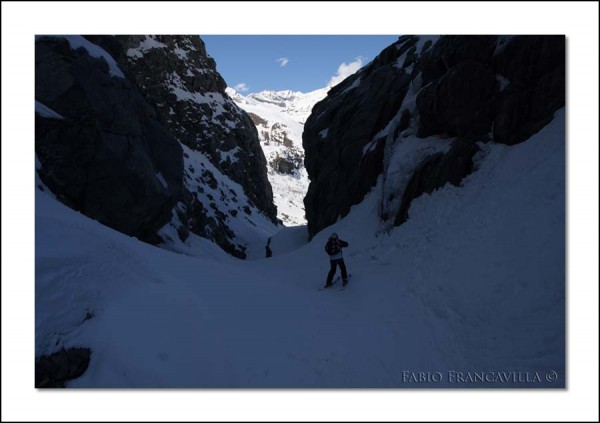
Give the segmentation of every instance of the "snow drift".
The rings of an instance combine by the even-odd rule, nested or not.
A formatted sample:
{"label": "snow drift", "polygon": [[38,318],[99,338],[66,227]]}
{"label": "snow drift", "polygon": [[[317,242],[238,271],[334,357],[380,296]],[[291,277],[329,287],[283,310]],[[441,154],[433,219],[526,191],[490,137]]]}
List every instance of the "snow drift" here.
{"label": "snow drift", "polygon": [[[272,238],[274,258],[244,262],[227,255],[213,244],[197,238],[195,257],[173,253],[119,233],[64,206],[42,189],[36,189],[36,358],[64,348],[85,347],[92,349],[88,370],[79,378],[66,383],[68,387],[357,387],[565,387],[565,112],[558,110],[553,121],[530,139],[518,145],[481,144],[475,160],[475,171],[464,179],[460,187],[448,185],[412,200],[409,219],[402,225],[382,232],[378,215],[383,186],[381,178],[361,203],[352,207],[348,215],[330,227],[350,243],[344,254],[353,281],[345,291],[316,291],[323,283],[329,266],[322,247],[328,234],[322,231],[306,244],[307,232],[294,227],[288,237],[285,232]],[[451,372],[473,375],[507,372],[528,376],[475,383],[450,377]],[[441,374],[442,380],[406,378],[419,372]],[[558,380],[546,378],[554,373]]]}

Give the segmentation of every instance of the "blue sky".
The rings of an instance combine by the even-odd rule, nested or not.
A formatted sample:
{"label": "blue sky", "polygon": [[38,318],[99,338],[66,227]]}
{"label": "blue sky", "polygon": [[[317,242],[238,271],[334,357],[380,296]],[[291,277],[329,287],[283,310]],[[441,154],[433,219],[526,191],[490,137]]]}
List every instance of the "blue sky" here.
{"label": "blue sky", "polygon": [[200,35],[205,43],[208,54],[216,60],[218,70],[228,84],[244,94],[266,90],[290,90],[306,92],[325,87],[336,74],[341,79],[376,57],[381,50],[397,40],[398,35],[232,35]]}

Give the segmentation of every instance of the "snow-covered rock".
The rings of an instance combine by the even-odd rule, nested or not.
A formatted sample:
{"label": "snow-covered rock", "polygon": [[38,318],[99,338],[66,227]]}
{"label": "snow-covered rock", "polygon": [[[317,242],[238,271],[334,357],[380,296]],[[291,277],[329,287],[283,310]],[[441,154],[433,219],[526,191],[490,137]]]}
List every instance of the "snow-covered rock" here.
{"label": "snow-covered rock", "polygon": [[[35,45],[36,155],[40,165],[37,171],[44,185],[66,204],[82,213],[126,234],[153,243],[161,242],[155,233],[170,220],[172,207],[183,198],[183,158],[180,143],[154,118],[154,111],[131,81],[115,74],[120,67],[105,49],[81,37],[37,36]],[[164,184],[156,177],[161,174]]]}
{"label": "snow-covered rock", "polygon": [[192,254],[196,243],[192,234],[211,240],[236,257],[264,257],[264,251],[254,251],[254,245],[265,244],[278,227],[272,191],[267,175],[267,163],[252,119],[225,94],[226,85],[199,36],[95,36],[37,36],[36,44],[36,150],[40,164],[40,181],[68,205],[122,232],[170,249]]}
{"label": "snow-covered rock", "polygon": [[116,61],[107,51],[100,46],[92,42],[80,35],[36,35],[36,41],[45,38],[59,38],[67,41],[72,49],[84,49],[88,55],[95,58],[99,58],[105,61],[108,66],[110,75],[115,77],[126,78]]}
{"label": "snow-covered rock", "polygon": [[250,118],[225,93],[226,83],[217,71],[215,61],[207,54],[203,41],[197,36],[122,36],[118,37],[127,53],[124,65],[145,96],[157,111],[157,117],[181,143],[196,151],[203,153],[219,171],[244,187],[246,194],[258,209],[274,220],[276,211],[272,201],[272,191],[265,171],[266,162]]}
{"label": "snow-covered rock", "polygon": [[[311,181],[305,200],[307,221],[311,236],[347,214],[351,206],[360,202],[383,174],[385,196],[381,201],[380,216],[386,224],[403,222],[411,200],[448,182],[456,184],[472,170],[471,159],[477,149],[456,143],[486,141],[513,144],[526,140],[550,121],[555,111],[565,105],[565,36],[527,36],[501,37],[487,36],[403,36],[386,48],[371,62],[330,90],[324,100],[316,104],[305,125],[303,136],[306,168]],[[420,140],[431,137],[437,138],[451,147],[444,156],[423,148],[426,144],[413,148]],[[406,152],[408,156],[399,158],[397,152]]]}

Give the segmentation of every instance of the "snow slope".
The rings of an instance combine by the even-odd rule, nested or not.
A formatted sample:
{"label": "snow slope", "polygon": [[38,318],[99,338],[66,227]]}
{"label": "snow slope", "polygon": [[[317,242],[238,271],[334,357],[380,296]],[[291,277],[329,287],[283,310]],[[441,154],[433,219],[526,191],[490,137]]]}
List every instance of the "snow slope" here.
{"label": "snow slope", "polygon": [[[407,223],[378,235],[381,180],[362,203],[353,207],[349,215],[305,244],[301,228],[273,238],[274,245],[299,247],[264,260],[238,261],[206,243],[196,246],[207,250],[195,258],[147,245],[112,230],[62,205],[44,192],[36,190],[36,356],[76,345],[92,348],[91,364],[83,376],[68,383],[69,387],[410,387],[438,386],[481,387],[475,384],[451,382],[446,372],[539,372],[543,380],[530,383],[486,383],[482,386],[564,386],[565,181],[564,109],[549,125],[526,142],[513,146],[487,144],[477,159],[478,170],[464,180],[462,187],[448,186],[414,200]],[[353,280],[346,290],[317,291],[324,282],[329,263],[322,248],[331,228],[351,244],[344,252]],[[407,381],[407,372],[441,372],[444,377],[440,383]],[[543,377],[549,370],[558,373],[558,382],[547,382]]]}
{"label": "snow slope", "polygon": [[[189,148],[181,143],[184,159],[184,184],[189,191],[206,212],[208,218],[225,224],[230,231],[232,241],[243,248],[247,259],[255,259],[264,258],[266,253],[264,247],[269,237],[277,233],[280,228],[272,222],[259,210],[249,200],[242,186],[231,179],[218,170],[203,153]],[[204,250],[198,251],[195,246],[200,243],[209,241],[191,232],[186,240],[182,241],[178,234],[179,227],[183,226],[179,216],[185,207],[182,203],[177,203],[173,209],[171,221],[158,231],[158,235],[163,239],[162,247],[172,251],[191,255],[204,254]],[[210,236],[216,236],[212,232],[218,230],[207,223],[204,231]]]}

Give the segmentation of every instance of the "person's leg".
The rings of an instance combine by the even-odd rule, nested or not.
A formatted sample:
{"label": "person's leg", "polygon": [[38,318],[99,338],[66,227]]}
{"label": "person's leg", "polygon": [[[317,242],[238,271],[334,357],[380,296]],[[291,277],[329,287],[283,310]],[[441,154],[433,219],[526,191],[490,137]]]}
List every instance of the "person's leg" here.
{"label": "person's leg", "polygon": [[327,277],[326,286],[330,286],[332,283],[332,281],[336,271],[336,263],[335,261],[331,261],[330,264],[330,270]]}
{"label": "person's leg", "polygon": [[342,259],[340,260],[339,261],[339,265],[341,269],[342,278],[345,283],[348,279],[347,271],[344,260]]}

